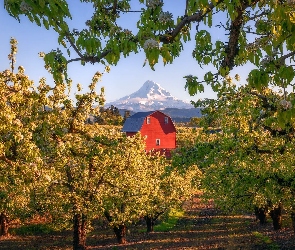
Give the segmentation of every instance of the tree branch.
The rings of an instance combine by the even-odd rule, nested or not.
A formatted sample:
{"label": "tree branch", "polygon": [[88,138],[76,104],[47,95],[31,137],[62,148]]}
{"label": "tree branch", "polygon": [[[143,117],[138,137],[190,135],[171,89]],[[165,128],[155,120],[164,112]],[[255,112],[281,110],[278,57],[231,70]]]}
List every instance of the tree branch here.
{"label": "tree branch", "polygon": [[111,49],[107,49],[109,50],[106,50],[99,55],[101,56],[83,56],[81,53],[81,57],[76,58],[72,59],[70,59],[66,62],[69,63],[76,61],[80,61],[91,62],[93,64],[97,62],[100,62],[101,58],[102,59],[111,52]]}
{"label": "tree branch", "polygon": [[268,98],[265,96],[261,94],[251,91],[249,91],[249,94],[253,95],[261,99],[263,103],[262,107],[266,108],[266,109],[270,108],[272,112],[273,111],[276,111],[277,109],[275,105],[270,104]]}
{"label": "tree branch", "polygon": [[286,61],[284,60],[290,57],[295,55],[295,51],[294,51],[292,52],[291,52],[279,58],[279,60],[282,64],[283,63]]}
{"label": "tree branch", "polygon": [[292,127],[287,130],[288,129],[284,129],[278,130],[280,129],[274,129],[269,126],[264,125],[263,128],[266,130],[270,132],[273,137],[280,136],[286,136],[287,134],[288,138],[290,133],[294,133],[294,128]]}
{"label": "tree branch", "polygon": [[116,14],[118,1],[116,0],[114,0],[113,9],[112,13],[113,11],[113,14]]}
{"label": "tree branch", "polygon": [[235,8],[236,13],[237,11],[237,15],[236,17],[232,22],[230,27],[230,31],[228,45],[225,49],[225,51],[226,55],[221,64],[221,68],[226,69],[226,71],[228,71],[232,70],[235,65],[234,58],[238,55],[239,51],[239,39],[242,28],[245,21],[244,18],[244,14],[247,8],[256,4],[259,0],[246,1],[246,0],[245,1],[241,1],[240,5]]}
{"label": "tree branch", "polygon": [[265,10],[259,14],[254,15],[247,20],[249,21],[254,20],[261,17],[266,15],[270,13],[270,11],[266,10]]}
{"label": "tree branch", "polygon": [[[105,56],[111,52],[111,50],[110,49],[105,51],[101,53],[101,55],[96,57],[94,56],[84,56],[77,47],[74,42],[71,36],[69,31],[68,31],[64,33],[67,40],[70,44],[79,57],[77,58],[71,59],[66,62],[69,63],[76,61],[81,61],[90,62],[93,64],[97,62],[100,62],[101,59],[105,57]],[[54,20],[56,23],[58,27],[60,27],[60,23],[58,21]],[[116,8],[117,8],[117,4],[115,4],[118,1],[116,0],[114,4],[115,7]]]}
{"label": "tree branch", "polygon": [[230,27],[230,31],[228,45],[225,49],[225,51],[226,55],[221,64],[221,67],[228,70],[226,71],[228,71],[232,70],[235,64],[234,65],[234,60],[236,56],[239,52],[239,46],[238,48],[240,34],[241,32],[242,26],[244,22],[244,15],[246,8],[258,2],[258,0],[256,0],[249,3],[248,1],[241,2],[241,5],[236,7],[235,11],[237,12],[237,16],[236,17],[232,22]]}
{"label": "tree branch", "polygon": [[70,44],[71,46],[74,50],[79,56],[80,57],[81,57],[82,59],[83,55],[78,49],[74,43],[74,42],[71,38],[68,32],[67,34],[66,32],[65,36]]}
{"label": "tree branch", "polygon": [[3,155],[1,157],[0,155],[0,160],[4,161],[6,163],[10,166],[13,167],[14,166],[14,162],[10,160]]}
{"label": "tree branch", "polygon": [[178,35],[183,27],[188,24],[192,22],[198,22],[202,21],[205,16],[209,13],[218,5],[224,1],[225,0],[218,0],[218,2],[214,3],[209,3],[205,11],[199,11],[195,14],[191,16],[185,16],[182,20],[175,28],[172,32],[164,35],[160,36],[160,41],[167,44],[168,43],[172,43],[177,35]]}

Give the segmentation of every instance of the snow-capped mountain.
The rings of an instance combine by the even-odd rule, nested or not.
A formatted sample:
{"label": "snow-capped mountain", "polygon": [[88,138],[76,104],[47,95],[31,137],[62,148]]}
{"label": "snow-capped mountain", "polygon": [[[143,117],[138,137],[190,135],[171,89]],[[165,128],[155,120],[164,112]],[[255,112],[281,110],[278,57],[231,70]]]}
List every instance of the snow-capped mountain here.
{"label": "snow-capped mountain", "polygon": [[120,109],[125,109],[130,110],[136,112],[144,111],[161,110],[168,108],[189,109],[194,107],[190,103],[183,101],[174,97],[167,91],[158,84],[152,81],[148,80],[143,85],[139,90],[135,92],[130,95],[123,97],[116,101],[112,102],[106,104],[106,108],[112,105]]}

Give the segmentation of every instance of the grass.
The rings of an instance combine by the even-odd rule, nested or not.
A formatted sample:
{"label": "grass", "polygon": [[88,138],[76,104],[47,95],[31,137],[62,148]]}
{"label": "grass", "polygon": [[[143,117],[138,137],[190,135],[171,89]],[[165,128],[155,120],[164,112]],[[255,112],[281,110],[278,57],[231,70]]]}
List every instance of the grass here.
{"label": "grass", "polygon": [[11,229],[11,234],[14,235],[21,235],[25,236],[30,235],[41,235],[53,233],[54,231],[50,225],[46,224],[32,224],[28,225],[23,225],[19,227]]}
{"label": "grass", "polygon": [[278,250],[281,248],[271,240],[267,235],[263,235],[262,233],[256,231],[255,230],[252,234],[258,239],[263,242],[263,244],[268,246],[268,249],[274,250]]}
{"label": "grass", "polygon": [[171,210],[166,218],[159,224],[154,227],[154,230],[157,232],[167,232],[172,230],[175,226],[179,219],[180,217],[181,219],[184,215],[184,211],[176,210]]}

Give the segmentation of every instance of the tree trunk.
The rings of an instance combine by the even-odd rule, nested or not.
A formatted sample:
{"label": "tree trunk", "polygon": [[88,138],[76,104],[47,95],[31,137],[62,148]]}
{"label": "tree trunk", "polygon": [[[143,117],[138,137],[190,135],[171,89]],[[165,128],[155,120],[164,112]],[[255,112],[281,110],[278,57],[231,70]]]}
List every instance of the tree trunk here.
{"label": "tree trunk", "polygon": [[8,236],[8,232],[9,224],[8,218],[6,214],[2,212],[0,215],[0,224],[1,228],[0,235],[3,236]]}
{"label": "tree trunk", "polygon": [[255,214],[258,221],[259,219],[260,224],[262,225],[266,224],[266,222],[267,208],[265,207],[260,207],[262,208],[255,207]]}
{"label": "tree trunk", "polygon": [[113,228],[119,244],[123,244],[127,243],[126,237],[126,233],[127,229],[125,225],[120,225],[118,226]]}
{"label": "tree trunk", "polygon": [[294,233],[295,233],[295,212],[291,212],[291,217],[293,229]]}
{"label": "tree trunk", "polygon": [[73,250],[86,250],[86,233],[87,219],[85,215],[81,214],[75,214],[73,219],[74,221],[73,243]]}
{"label": "tree trunk", "polygon": [[146,221],[147,230],[148,234],[150,232],[154,232],[154,218],[150,216],[146,216],[144,217]]}
{"label": "tree trunk", "polygon": [[273,221],[273,224],[274,230],[280,230],[282,227],[282,205],[280,204],[279,203],[278,207],[273,208],[270,213],[270,215]]}

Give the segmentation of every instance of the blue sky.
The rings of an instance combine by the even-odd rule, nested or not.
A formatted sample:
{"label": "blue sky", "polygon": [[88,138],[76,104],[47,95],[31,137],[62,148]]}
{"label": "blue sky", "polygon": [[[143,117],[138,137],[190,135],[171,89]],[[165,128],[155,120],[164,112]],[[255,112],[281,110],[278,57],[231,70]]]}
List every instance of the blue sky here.
{"label": "blue sky", "polygon": [[[109,74],[104,74],[99,86],[105,86],[106,102],[113,101],[137,91],[143,84],[147,80],[152,80],[158,83],[174,96],[180,99],[188,101],[206,97],[213,98],[215,95],[208,87],[204,93],[191,97],[184,88],[185,84],[185,80],[183,76],[191,74],[201,77],[207,70],[201,69],[195,60],[191,56],[194,44],[194,39],[191,42],[184,45],[184,50],[179,58],[175,59],[172,65],[163,66],[162,62],[155,66],[155,71],[151,70],[148,65],[143,67],[145,56],[143,52],[137,54],[133,54],[126,58],[122,58],[116,66],[112,66]],[[0,22],[1,30],[0,37],[1,41],[0,58],[0,69],[1,71],[9,67],[9,63],[7,56],[10,50],[9,40],[12,36],[18,40],[18,46],[17,65],[21,65],[25,67],[27,75],[36,82],[42,77],[46,77],[48,82],[52,84],[52,77],[44,68],[44,61],[37,54],[42,51],[46,53],[58,47],[57,38],[57,34],[52,30],[47,30],[43,27],[39,27],[35,24],[30,22],[26,17],[21,17],[20,23],[12,17],[8,15],[4,8],[0,8]],[[79,62],[74,62],[69,65],[69,75],[73,80],[74,84],[80,83],[81,85],[86,87],[90,82],[93,75],[96,71],[102,71],[103,67],[99,64],[82,66]],[[70,27],[79,29],[84,27],[85,22],[92,14],[90,5],[71,0],[69,5],[73,18],[70,22]],[[124,18],[121,21],[125,28],[133,29],[138,18],[138,14],[134,13],[124,14]],[[185,1],[178,2],[178,7],[171,2],[165,10],[170,10],[174,12],[174,18],[184,10],[180,3]],[[214,34],[216,37],[224,35],[217,32]],[[135,7],[139,9],[140,5]]]}

